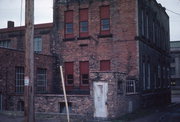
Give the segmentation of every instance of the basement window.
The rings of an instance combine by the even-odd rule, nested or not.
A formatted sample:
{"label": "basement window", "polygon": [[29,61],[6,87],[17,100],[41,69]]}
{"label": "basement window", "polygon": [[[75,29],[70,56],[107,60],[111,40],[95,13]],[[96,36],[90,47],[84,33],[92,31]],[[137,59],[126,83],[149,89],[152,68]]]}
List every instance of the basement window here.
{"label": "basement window", "polygon": [[[65,102],[60,102],[59,105],[59,112],[62,113],[66,113],[66,107]],[[70,102],[68,102],[69,113],[72,113],[72,103]]]}
{"label": "basement window", "polygon": [[24,111],[24,101],[18,101],[17,106],[17,111]]}

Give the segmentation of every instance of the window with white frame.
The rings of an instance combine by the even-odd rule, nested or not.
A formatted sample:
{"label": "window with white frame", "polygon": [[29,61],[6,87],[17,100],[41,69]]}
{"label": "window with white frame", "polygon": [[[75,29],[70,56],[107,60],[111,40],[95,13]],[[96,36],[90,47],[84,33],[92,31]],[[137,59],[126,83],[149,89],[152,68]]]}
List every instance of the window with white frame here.
{"label": "window with white frame", "polygon": [[136,93],[136,87],[135,80],[127,80],[126,83],[126,94],[132,94]]}
{"label": "window with white frame", "polygon": [[34,38],[34,51],[37,52],[41,52],[42,50],[42,38],[41,37],[38,37]]}
{"label": "window with white frame", "polygon": [[24,67],[15,67],[15,89],[16,93],[21,94],[24,92]]}
{"label": "window with white frame", "polygon": [[36,88],[36,92],[39,93],[45,93],[47,88],[47,81],[46,76],[47,78],[46,73],[46,69],[38,68],[37,71],[37,75]]}

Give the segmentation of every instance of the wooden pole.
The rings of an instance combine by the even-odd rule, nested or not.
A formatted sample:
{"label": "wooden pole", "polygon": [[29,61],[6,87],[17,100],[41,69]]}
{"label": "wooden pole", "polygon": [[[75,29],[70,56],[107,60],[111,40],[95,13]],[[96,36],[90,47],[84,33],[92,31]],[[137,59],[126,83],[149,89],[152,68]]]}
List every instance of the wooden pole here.
{"label": "wooden pole", "polygon": [[68,122],[70,122],[69,112],[67,98],[66,93],[64,80],[63,73],[62,66],[60,66],[60,70],[62,83],[63,90],[65,102],[66,107],[67,117]]}
{"label": "wooden pole", "polygon": [[25,105],[24,109],[25,122],[35,122],[34,111],[34,49],[33,45],[34,35],[34,0],[26,0],[25,5],[25,25],[26,29],[25,36],[25,72],[24,93],[24,97]]}

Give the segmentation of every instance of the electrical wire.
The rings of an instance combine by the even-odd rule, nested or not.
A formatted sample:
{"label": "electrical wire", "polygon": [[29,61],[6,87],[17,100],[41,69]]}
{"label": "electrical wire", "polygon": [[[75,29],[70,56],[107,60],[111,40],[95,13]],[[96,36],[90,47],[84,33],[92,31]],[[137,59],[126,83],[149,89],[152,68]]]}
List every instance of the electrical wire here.
{"label": "electrical wire", "polygon": [[165,9],[168,11],[180,16],[180,13],[178,13],[168,9]]}

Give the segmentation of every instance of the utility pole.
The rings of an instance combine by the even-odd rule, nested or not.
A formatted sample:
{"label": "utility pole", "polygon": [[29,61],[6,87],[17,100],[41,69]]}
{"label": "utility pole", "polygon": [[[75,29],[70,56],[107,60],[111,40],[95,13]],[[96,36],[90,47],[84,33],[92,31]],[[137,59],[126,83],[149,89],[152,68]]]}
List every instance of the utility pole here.
{"label": "utility pole", "polygon": [[24,98],[25,104],[24,109],[25,122],[35,122],[34,111],[34,50],[33,46],[34,34],[34,0],[26,0],[25,3],[25,25],[26,29],[25,36],[25,72],[24,89]]}

